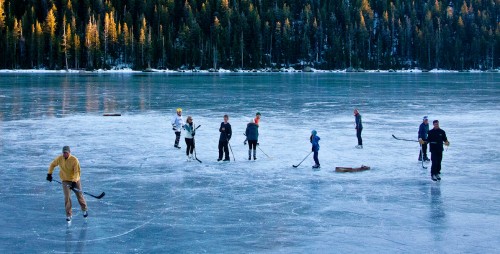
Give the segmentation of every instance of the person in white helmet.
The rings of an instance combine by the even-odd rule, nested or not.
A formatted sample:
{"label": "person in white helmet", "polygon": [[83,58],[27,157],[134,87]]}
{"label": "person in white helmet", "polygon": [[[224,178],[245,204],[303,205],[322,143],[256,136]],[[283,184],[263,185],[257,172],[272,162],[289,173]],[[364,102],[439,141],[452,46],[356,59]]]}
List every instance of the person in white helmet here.
{"label": "person in white helmet", "polygon": [[182,116],[182,110],[181,108],[177,108],[176,113],[172,119],[171,124],[172,122],[172,128],[175,133],[176,136],[174,146],[175,147],[179,149],[182,148],[179,146],[179,142],[181,134],[181,129],[183,128],[184,124],[184,122]]}
{"label": "person in white helmet", "polygon": [[418,159],[418,161],[430,161],[430,160],[427,155],[427,144],[424,142],[428,140],[427,139],[429,130],[428,117],[424,115],[422,122],[419,127],[418,136],[419,143],[421,144],[421,147]]}

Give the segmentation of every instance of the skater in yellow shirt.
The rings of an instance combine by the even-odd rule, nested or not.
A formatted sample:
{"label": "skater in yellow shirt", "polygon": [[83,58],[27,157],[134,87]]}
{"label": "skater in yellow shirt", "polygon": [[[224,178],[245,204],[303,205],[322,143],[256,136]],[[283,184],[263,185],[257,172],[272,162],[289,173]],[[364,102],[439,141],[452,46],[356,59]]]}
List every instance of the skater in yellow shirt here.
{"label": "skater in yellow shirt", "polygon": [[84,197],[82,191],[76,191],[74,188],[82,190],[81,186],[80,177],[80,165],[78,160],[75,156],[71,155],[71,152],[69,146],[64,146],[62,150],[63,154],[55,158],[50,165],[46,179],[51,182],[52,180],[52,174],[55,167],[60,166],[59,175],[62,182],[63,191],[65,200],[66,219],[69,223],[72,218],[72,206],[71,201],[70,192],[72,189],[75,194],[83,212],[83,217],[87,218],[88,214],[88,208]]}

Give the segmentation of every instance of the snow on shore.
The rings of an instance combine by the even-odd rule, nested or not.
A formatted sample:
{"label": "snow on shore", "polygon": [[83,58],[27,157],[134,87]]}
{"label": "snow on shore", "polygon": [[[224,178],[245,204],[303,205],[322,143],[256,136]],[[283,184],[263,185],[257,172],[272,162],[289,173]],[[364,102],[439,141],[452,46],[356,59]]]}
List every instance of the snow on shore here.
{"label": "snow on shore", "polygon": [[[242,73],[268,73],[272,72],[277,73],[298,73],[303,72],[326,73],[352,73],[356,72],[379,73],[389,73],[393,72],[398,73],[422,73],[426,72],[435,73],[456,73],[461,72],[456,70],[445,70],[441,69],[423,70],[415,68],[416,69],[386,70],[369,70],[355,69],[331,70],[320,70],[312,68],[305,68],[302,70],[298,70],[292,67],[287,68],[275,69],[266,68],[262,69],[243,70],[239,69],[229,70],[221,68],[217,70],[212,69],[206,70],[193,69],[189,70],[180,70],[158,69],[134,70],[130,68],[114,69],[109,70],[99,69],[92,71],[68,69],[70,70],[56,70],[34,69],[18,69],[14,70],[8,69],[0,69],[0,73],[44,73],[48,74],[61,73],[77,73],[75,74],[84,73],[141,73],[145,72],[152,73],[231,73],[235,72]],[[463,72],[477,73],[484,72],[496,72],[500,73],[500,68],[486,71],[478,70],[467,70]]]}

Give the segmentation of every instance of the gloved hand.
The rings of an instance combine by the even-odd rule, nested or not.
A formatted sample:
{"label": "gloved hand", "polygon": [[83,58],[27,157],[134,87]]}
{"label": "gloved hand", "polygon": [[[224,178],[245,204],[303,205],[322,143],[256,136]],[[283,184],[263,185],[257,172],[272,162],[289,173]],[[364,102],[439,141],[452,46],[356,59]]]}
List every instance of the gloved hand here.
{"label": "gloved hand", "polygon": [[421,145],[425,144],[425,141],[421,138],[418,139],[418,140]]}
{"label": "gloved hand", "polygon": [[444,145],[445,143],[445,146],[449,146],[450,144],[450,142],[449,141],[445,141]]}
{"label": "gloved hand", "polygon": [[258,147],[260,145],[258,141],[257,144]]}
{"label": "gloved hand", "polygon": [[245,140],[244,143],[244,145],[247,145],[247,140]]}
{"label": "gloved hand", "polygon": [[46,180],[50,182],[51,182],[53,178],[52,179],[52,174],[47,174]]}
{"label": "gloved hand", "polygon": [[71,182],[71,186],[70,189],[72,190],[77,187],[77,183],[75,182]]}
{"label": "gloved hand", "polygon": [[193,132],[192,134],[193,138],[195,136],[195,132]]}

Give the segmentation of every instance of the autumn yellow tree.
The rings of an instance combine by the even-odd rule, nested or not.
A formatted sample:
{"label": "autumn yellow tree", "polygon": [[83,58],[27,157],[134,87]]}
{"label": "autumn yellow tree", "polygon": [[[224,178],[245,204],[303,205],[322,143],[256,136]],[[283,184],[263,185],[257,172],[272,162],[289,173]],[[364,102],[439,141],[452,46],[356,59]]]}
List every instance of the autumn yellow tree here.
{"label": "autumn yellow tree", "polygon": [[129,29],[127,23],[124,22],[123,25],[123,29],[122,27],[123,32],[119,34],[121,34],[123,42],[123,61],[126,62],[127,62],[127,50],[130,44],[130,41],[129,36],[130,38]]}
{"label": "autumn yellow tree", "polygon": [[56,39],[55,35],[56,27],[57,24],[55,15],[56,9],[55,5],[53,5],[51,9],[49,11],[45,20],[45,22],[44,26],[45,32],[48,37],[49,43],[49,67],[53,69],[54,63],[54,46],[56,43]]}
{"label": "autumn yellow tree", "polygon": [[20,54],[17,54],[18,49],[18,45],[23,36],[22,31],[22,23],[20,20],[16,19],[14,19],[13,34],[13,45],[14,61],[13,65],[17,68],[18,62],[18,55]]}
{"label": "autumn yellow tree", "polygon": [[114,18],[114,14],[115,13],[111,12],[105,14],[104,27],[104,37],[103,35],[104,43],[104,55],[105,61],[107,64],[108,60],[108,45],[111,45],[112,49],[114,46],[118,41],[116,24]]}
{"label": "autumn yellow tree", "polygon": [[71,25],[66,23],[66,19],[64,16],[63,21],[63,30],[61,46],[61,50],[64,54],[65,64],[65,69],[68,70],[69,68],[68,63],[69,53],[70,48],[71,50],[72,38],[71,40],[72,34],[71,29]]}
{"label": "autumn yellow tree", "polygon": [[92,16],[87,24],[85,32],[85,46],[87,49],[87,68],[91,68],[90,69],[94,68],[94,59],[100,46],[99,31],[98,32],[97,22],[96,22],[94,17]]}
{"label": "autumn yellow tree", "polygon": [[75,33],[73,36],[73,43],[74,55],[74,59],[75,63],[74,68],[77,69],[79,68],[79,61],[81,53],[80,52],[81,40],[79,35]]}
{"label": "autumn yellow tree", "polygon": [[0,0],[0,31],[4,29],[5,27],[5,13],[4,6],[5,0]]}
{"label": "autumn yellow tree", "polygon": [[36,45],[37,51],[37,67],[40,68],[42,64],[43,55],[44,43],[43,32],[41,24],[37,21],[36,20],[35,27],[35,35],[37,46]]}
{"label": "autumn yellow tree", "polygon": [[146,33],[147,33],[146,29],[147,29],[146,25],[146,21],[144,17],[143,17],[142,21],[142,25],[140,29],[139,36],[139,45],[141,49],[141,63],[143,67],[144,65],[144,54],[146,43]]}

